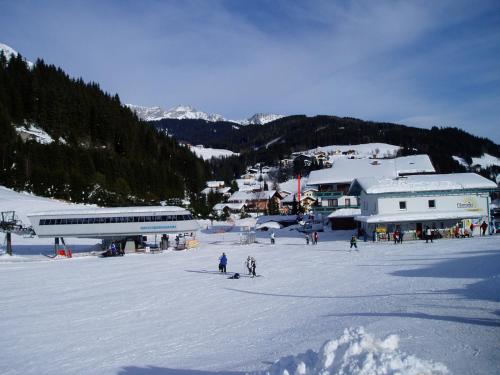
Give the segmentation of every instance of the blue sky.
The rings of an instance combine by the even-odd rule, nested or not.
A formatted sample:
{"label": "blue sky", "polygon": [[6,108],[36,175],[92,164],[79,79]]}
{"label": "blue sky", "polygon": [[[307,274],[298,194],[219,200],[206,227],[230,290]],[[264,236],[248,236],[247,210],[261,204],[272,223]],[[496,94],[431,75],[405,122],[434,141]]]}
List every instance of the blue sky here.
{"label": "blue sky", "polygon": [[32,61],[39,57],[62,68],[72,76],[98,82],[105,91],[119,94],[123,102],[168,108],[178,104],[190,104],[203,111],[218,113],[233,119],[245,118],[257,112],[289,114],[328,114],[420,126],[457,126],[474,134],[500,141],[500,1],[464,1],[460,0],[416,1],[154,1],[0,1],[0,41],[12,47]]}

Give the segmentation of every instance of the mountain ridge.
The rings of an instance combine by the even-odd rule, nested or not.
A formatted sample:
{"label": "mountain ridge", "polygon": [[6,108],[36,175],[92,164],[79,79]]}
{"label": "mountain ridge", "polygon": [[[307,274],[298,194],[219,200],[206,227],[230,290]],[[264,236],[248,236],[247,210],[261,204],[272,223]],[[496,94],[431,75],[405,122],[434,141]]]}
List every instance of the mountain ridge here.
{"label": "mountain ridge", "polygon": [[178,105],[166,110],[158,106],[151,107],[132,104],[126,104],[126,106],[136,113],[139,118],[145,121],[159,121],[164,119],[183,120],[203,120],[209,122],[228,122],[244,126],[249,125],[263,125],[286,116],[283,115],[262,113],[256,113],[247,119],[239,120],[233,120],[224,118],[223,116],[219,114],[203,112],[190,105]]}

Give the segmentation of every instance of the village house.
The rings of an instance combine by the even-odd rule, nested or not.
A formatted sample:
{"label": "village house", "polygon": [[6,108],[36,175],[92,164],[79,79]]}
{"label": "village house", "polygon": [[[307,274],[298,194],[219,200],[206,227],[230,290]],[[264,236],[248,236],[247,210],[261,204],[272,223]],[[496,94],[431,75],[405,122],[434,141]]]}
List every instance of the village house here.
{"label": "village house", "polygon": [[230,190],[232,189],[230,187],[226,187],[224,181],[207,181],[206,183],[207,187],[200,192],[203,194],[208,195],[210,192],[222,194],[225,197],[229,197],[231,194]]}
{"label": "village house", "polygon": [[361,203],[361,214],[354,219],[360,223],[360,228],[370,236],[381,240],[390,239],[391,234],[397,229],[403,232],[406,239],[412,239],[421,238],[426,227],[430,228],[436,237],[450,237],[479,234],[479,227],[483,221],[491,225],[490,214],[490,193],[498,190],[496,183],[474,173],[459,173],[453,174],[415,175],[403,177],[364,177],[355,179],[348,194],[359,195]]}
{"label": "village house", "polygon": [[[317,190],[313,197],[318,201],[312,208],[315,214],[328,217],[333,229],[347,229],[357,227],[353,217],[360,213],[359,199],[356,195],[348,194],[351,184],[356,178],[365,177],[388,177],[392,178],[414,174],[434,173],[435,169],[427,155],[414,155],[390,159],[370,159],[366,158],[358,159],[339,158],[335,160],[332,167],[311,172],[308,181],[308,186]],[[334,214],[339,209],[347,209]]]}

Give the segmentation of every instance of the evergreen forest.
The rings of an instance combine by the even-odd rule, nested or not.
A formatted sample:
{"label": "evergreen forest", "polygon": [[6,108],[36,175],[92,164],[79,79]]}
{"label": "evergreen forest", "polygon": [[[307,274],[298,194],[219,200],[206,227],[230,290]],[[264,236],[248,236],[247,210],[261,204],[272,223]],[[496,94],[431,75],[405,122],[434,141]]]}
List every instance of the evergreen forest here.
{"label": "evergreen forest", "polygon": [[[209,165],[194,155],[185,147],[178,144],[176,140],[158,132],[155,128],[137,118],[135,114],[121,103],[118,95],[111,95],[102,91],[97,83],[86,83],[81,79],[72,79],[59,68],[38,60],[31,70],[20,55],[7,60],[0,52],[0,185],[45,196],[86,203],[95,203],[105,206],[119,205],[156,204],[161,201],[180,199],[200,191],[210,176]],[[22,138],[16,128],[29,128],[35,126],[48,133],[54,141],[48,144]]]}

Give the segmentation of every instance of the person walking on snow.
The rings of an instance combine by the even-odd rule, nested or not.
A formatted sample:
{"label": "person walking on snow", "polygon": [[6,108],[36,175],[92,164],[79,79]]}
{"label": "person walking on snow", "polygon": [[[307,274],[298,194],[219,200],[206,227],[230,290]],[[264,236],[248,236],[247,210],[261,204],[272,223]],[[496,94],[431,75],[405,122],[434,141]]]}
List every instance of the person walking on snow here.
{"label": "person walking on snow", "polygon": [[431,244],[433,241],[433,234],[431,229],[427,226],[425,230],[425,234],[426,242],[427,244],[430,238]]}
{"label": "person walking on snow", "polygon": [[252,273],[252,258],[249,256],[248,256],[246,261],[245,264],[248,271],[248,274],[251,275]]}
{"label": "person walking on snow", "polygon": [[355,236],[354,234],[351,238],[350,243],[350,251],[353,251],[351,250],[353,246],[355,247],[356,251],[360,251],[357,248],[357,241]]}
{"label": "person walking on snow", "polygon": [[219,259],[219,271],[222,273],[226,274],[227,258],[224,252],[223,252],[221,257]]}
{"label": "person walking on snow", "polygon": [[256,277],[256,262],[255,258],[252,257],[251,260],[251,271],[252,277]]}
{"label": "person walking on snow", "polygon": [[480,227],[482,231],[482,236],[485,236],[486,231],[488,227],[488,225],[484,220]]}
{"label": "person walking on snow", "polygon": [[306,244],[309,245],[310,240],[309,235],[307,232],[305,235],[306,240]]}
{"label": "person walking on snow", "polygon": [[275,244],[275,233],[273,232],[271,232],[270,236],[271,244]]}

